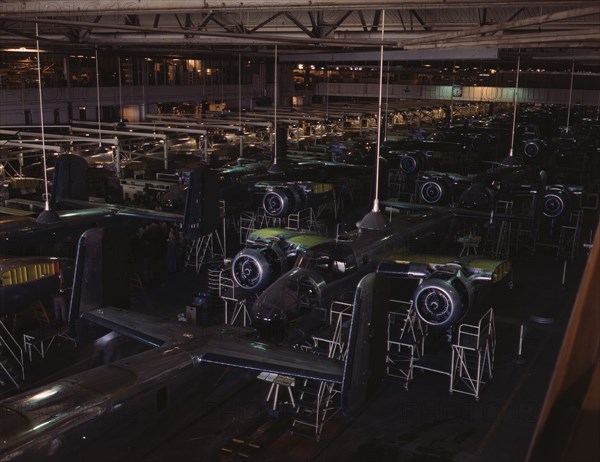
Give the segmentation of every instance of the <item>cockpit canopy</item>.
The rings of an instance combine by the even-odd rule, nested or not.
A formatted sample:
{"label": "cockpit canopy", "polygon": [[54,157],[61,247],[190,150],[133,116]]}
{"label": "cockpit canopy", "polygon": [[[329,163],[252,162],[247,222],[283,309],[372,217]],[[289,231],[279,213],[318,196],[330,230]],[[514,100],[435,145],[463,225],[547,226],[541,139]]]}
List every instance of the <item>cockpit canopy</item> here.
{"label": "cockpit canopy", "polygon": [[350,246],[342,244],[338,242],[327,242],[320,245],[315,246],[306,251],[297,262],[296,266],[302,268],[317,271],[327,279],[332,277],[335,278],[347,275],[355,271],[357,266],[355,254]]}

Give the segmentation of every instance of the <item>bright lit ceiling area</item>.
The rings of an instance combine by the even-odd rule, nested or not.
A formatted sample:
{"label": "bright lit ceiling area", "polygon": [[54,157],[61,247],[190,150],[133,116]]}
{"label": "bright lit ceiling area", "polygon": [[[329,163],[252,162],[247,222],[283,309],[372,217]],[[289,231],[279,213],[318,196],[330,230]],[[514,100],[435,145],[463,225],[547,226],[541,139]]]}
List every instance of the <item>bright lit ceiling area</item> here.
{"label": "bright lit ceiling area", "polygon": [[378,61],[381,47],[385,49],[386,59],[399,61],[452,60],[514,60],[517,54],[531,66],[549,66],[575,62],[589,72],[600,72],[600,3],[596,0],[568,1],[536,1],[422,0],[418,1],[306,0],[277,1],[271,0],[220,1],[158,0],[106,1],[22,1],[0,0],[0,43],[4,49],[35,48],[37,38],[41,47],[56,54],[96,49],[118,55],[180,57],[192,58],[215,54],[242,54],[246,56],[272,56],[276,44],[281,61],[343,62]]}

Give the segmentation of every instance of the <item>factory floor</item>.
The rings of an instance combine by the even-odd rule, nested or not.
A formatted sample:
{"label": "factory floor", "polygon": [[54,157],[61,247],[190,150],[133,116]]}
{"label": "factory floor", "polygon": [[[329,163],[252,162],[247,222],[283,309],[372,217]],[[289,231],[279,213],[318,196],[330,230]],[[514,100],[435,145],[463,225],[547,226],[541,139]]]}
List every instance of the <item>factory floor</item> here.
{"label": "factory floor", "polygon": [[[584,250],[573,260],[557,257],[554,249],[540,247],[533,256],[525,251],[513,258],[514,288],[497,293],[487,302],[494,311],[497,342],[494,357],[493,377],[485,385],[478,400],[470,395],[449,392],[449,376],[417,369],[407,389],[395,379],[386,378],[370,401],[354,416],[335,415],[325,426],[319,441],[290,433],[290,418],[270,412],[265,402],[269,385],[257,380],[233,395],[216,410],[179,429],[165,429],[165,441],[150,441],[142,461],[177,460],[193,460],[330,461],[489,461],[508,462],[525,460],[529,446],[551,377],[586,261]],[[185,310],[206,287],[206,272],[180,271],[173,273],[164,272],[152,283],[134,289],[131,309],[140,309],[164,318],[175,319],[185,316]],[[56,347],[63,360],[72,356],[70,368],[57,371],[51,360],[34,368],[41,381],[75,372],[93,364],[93,345],[73,345],[62,339]],[[213,310],[204,316],[204,321],[219,322],[223,313]]]}
{"label": "factory floor", "polygon": [[[180,460],[240,460],[249,458],[254,460],[293,461],[311,460],[322,461],[521,461],[525,458],[553,370],[585,263],[585,255],[572,262],[557,258],[552,251],[539,251],[535,257],[527,255],[514,259],[514,288],[487,302],[494,309],[497,340],[493,376],[482,390],[479,400],[469,395],[449,392],[449,376],[427,371],[417,371],[406,391],[403,384],[388,378],[359,414],[347,419],[339,413],[325,425],[320,441],[289,433],[290,419],[270,416],[265,402],[269,386],[260,382],[234,398],[212,418],[205,418],[178,432],[162,445],[150,451],[142,460],[158,461],[169,455]],[[244,441],[260,441],[254,446],[244,446]],[[520,355],[518,342],[523,331]]]}

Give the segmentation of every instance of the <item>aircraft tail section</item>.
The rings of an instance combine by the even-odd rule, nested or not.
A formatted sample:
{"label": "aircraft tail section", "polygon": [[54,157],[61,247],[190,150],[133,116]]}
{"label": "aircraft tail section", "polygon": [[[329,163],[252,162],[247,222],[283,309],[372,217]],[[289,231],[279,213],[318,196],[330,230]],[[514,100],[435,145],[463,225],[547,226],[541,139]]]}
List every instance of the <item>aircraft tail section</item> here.
{"label": "aircraft tail section", "polygon": [[355,293],[354,308],[349,335],[347,358],[345,363],[342,383],[341,402],[343,412],[348,415],[357,411],[376,390],[383,378],[385,367],[387,332],[387,320],[389,293],[388,279],[375,273],[369,273],[359,283]]}
{"label": "aircraft tail section", "polygon": [[219,223],[219,199],[218,195],[219,187],[219,183],[216,174],[205,167],[198,167],[191,174],[185,203],[183,221],[183,230],[187,237],[191,239],[195,239],[203,235],[209,234],[216,229]]}
{"label": "aircraft tail section", "polygon": [[375,392],[383,379],[385,368],[389,290],[389,278],[380,274],[372,273],[365,276],[359,283],[355,293],[353,313],[349,329],[347,354],[344,362],[285,347],[261,342],[254,337],[252,329],[242,329],[236,326],[213,326],[205,329],[171,321],[159,320],[152,316],[108,306],[85,312],[83,316],[87,320],[154,347],[172,344],[196,343],[196,347],[192,349],[196,363],[210,363],[334,383],[341,385],[341,409],[347,416],[355,413]]}
{"label": "aircraft tail section", "polygon": [[131,299],[130,292],[129,252],[127,238],[116,229],[110,228],[95,227],[87,230],[81,236],[78,243],[68,321],[68,331],[70,336],[77,337],[77,326],[80,315],[97,307],[110,305],[129,309]]}
{"label": "aircraft tail section", "polygon": [[73,199],[83,201],[89,201],[89,194],[87,176],[88,163],[83,157],[71,154],[62,154],[56,159],[53,185],[51,193],[50,203],[53,208],[59,202],[66,199]]}

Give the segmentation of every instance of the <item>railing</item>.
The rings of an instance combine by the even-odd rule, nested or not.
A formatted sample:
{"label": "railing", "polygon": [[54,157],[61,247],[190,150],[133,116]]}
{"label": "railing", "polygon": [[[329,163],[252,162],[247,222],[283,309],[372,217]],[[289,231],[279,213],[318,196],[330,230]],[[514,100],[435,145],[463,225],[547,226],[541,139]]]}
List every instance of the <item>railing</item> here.
{"label": "railing", "polygon": [[[22,379],[25,379],[24,360],[24,353],[22,348],[2,321],[0,321],[0,343],[5,346],[7,350],[15,361],[19,364],[21,371]],[[6,369],[1,362],[0,366],[11,380],[12,380],[16,387],[19,387],[18,382],[13,378],[11,373]]]}

